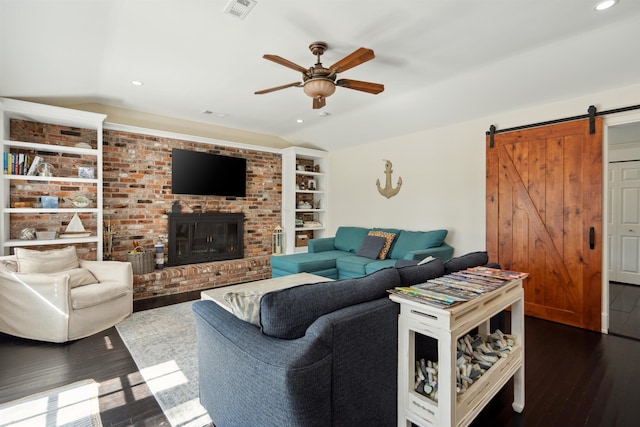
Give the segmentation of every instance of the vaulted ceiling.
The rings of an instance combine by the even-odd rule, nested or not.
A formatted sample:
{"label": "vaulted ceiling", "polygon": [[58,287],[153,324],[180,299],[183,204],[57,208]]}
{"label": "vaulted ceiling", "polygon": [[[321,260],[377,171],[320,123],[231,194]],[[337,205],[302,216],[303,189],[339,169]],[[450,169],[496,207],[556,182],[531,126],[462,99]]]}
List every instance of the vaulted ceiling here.
{"label": "vaulted ceiling", "polygon": [[[636,46],[640,37],[640,0],[623,0],[606,12],[594,12],[595,0],[313,0],[259,0],[243,21],[224,13],[229,0],[0,0],[0,95],[59,105],[96,104],[276,136],[293,144],[332,149],[374,141],[530,106],[640,82],[640,58]],[[320,39],[330,47],[321,59],[327,67],[362,46],[373,49],[377,58],[342,73],[339,77],[385,84],[385,90],[377,96],[339,87],[323,109],[316,110],[301,88],[293,87],[259,96],[255,91],[301,80],[301,73],[261,58],[263,54],[275,54],[306,68],[317,62],[307,46]],[[143,81],[143,86],[131,85],[132,80]]]}

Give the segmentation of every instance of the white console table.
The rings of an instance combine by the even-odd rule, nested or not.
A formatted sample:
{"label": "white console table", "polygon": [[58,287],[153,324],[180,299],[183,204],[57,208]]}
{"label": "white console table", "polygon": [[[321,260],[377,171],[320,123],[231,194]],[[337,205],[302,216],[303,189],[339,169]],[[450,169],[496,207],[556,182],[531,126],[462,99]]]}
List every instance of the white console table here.
{"label": "white console table", "polygon": [[[398,326],[399,330],[398,347],[398,427],[410,427],[412,423],[421,427],[434,426],[468,426],[510,378],[514,377],[514,396],[513,409],[520,413],[524,408],[524,312],[522,279],[512,281],[493,291],[484,294],[470,301],[445,309],[432,306],[391,294],[390,298],[401,305]],[[508,357],[500,359],[463,394],[457,395],[456,380],[457,340],[475,327],[479,327],[479,334],[489,335],[489,319],[511,305],[511,334],[516,337],[516,343]],[[415,338],[417,333],[437,340],[439,370],[438,403],[414,391],[416,353],[415,352]]]}

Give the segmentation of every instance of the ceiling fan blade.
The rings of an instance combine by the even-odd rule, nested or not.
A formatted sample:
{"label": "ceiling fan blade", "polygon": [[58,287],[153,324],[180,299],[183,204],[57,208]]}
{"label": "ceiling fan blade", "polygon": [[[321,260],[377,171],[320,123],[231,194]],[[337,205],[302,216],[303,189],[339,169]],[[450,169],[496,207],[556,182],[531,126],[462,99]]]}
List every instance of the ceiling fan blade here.
{"label": "ceiling fan blade", "polygon": [[316,97],[318,98],[313,98],[313,109],[318,109],[323,108],[326,104],[326,98],[324,97]]}
{"label": "ceiling fan blade", "polygon": [[254,92],[254,94],[264,94],[283,89],[296,86],[300,86],[303,84],[300,82],[295,82],[291,83],[275,87],[258,91]]}
{"label": "ceiling fan blade", "polygon": [[384,85],[380,84],[362,81],[347,79],[341,79],[337,81],[335,85],[351,89],[365,92],[373,94],[377,94],[384,91]]}
{"label": "ceiling fan blade", "polygon": [[374,50],[362,47],[355,51],[339,61],[332,65],[329,69],[337,73],[342,72],[361,64],[370,60],[375,57]]}
{"label": "ceiling fan blade", "polygon": [[308,68],[303,67],[290,61],[283,58],[277,55],[265,54],[263,58],[274,62],[278,64],[306,74],[309,72]]}

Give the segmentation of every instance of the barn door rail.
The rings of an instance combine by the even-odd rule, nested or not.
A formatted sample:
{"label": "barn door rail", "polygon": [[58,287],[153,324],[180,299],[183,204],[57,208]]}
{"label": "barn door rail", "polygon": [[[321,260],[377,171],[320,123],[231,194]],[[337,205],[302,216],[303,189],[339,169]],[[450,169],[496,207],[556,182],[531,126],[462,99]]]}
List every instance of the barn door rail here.
{"label": "barn door rail", "polygon": [[597,116],[601,116],[640,109],[640,105],[636,105],[601,111],[597,111],[595,105],[590,105],[587,110],[587,114],[557,119],[513,127],[504,129],[497,129],[493,124],[485,134],[490,137],[490,148],[494,148],[494,134],[503,133],[543,126],[584,119],[589,119],[590,133],[593,134],[596,132],[595,125],[595,119]]}

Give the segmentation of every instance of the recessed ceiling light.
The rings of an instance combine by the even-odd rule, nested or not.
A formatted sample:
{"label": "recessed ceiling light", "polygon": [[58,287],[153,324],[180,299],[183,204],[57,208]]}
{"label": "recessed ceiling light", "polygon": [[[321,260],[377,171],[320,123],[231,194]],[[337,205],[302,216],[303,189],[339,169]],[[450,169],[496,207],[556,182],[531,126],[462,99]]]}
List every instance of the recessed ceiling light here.
{"label": "recessed ceiling light", "polygon": [[145,84],[142,81],[138,80],[135,80],[131,81],[131,84],[135,86],[142,86]]}
{"label": "recessed ceiling light", "polygon": [[616,4],[618,0],[603,0],[599,2],[594,6],[594,10],[597,11],[603,11],[608,9],[612,7]]}
{"label": "recessed ceiling light", "polygon": [[297,121],[296,119],[297,123],[302,123],[305,121],[302,119],[297,119]]}

